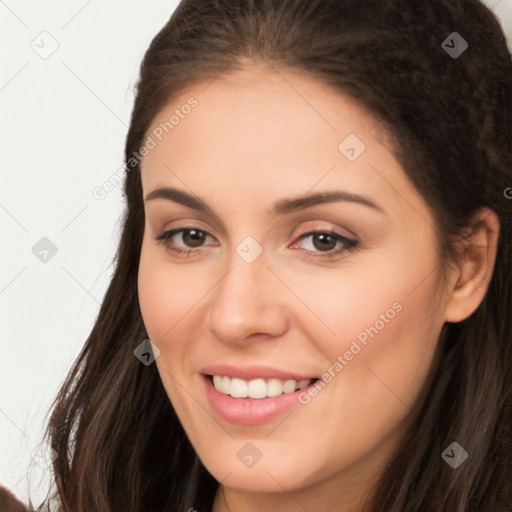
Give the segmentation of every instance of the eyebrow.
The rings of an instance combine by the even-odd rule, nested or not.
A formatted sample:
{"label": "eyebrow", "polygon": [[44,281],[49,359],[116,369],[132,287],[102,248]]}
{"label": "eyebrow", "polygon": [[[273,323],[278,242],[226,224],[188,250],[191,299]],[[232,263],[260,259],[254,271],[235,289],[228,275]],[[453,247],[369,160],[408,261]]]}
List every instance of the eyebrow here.
{"label": "eyebrow", "polygon": [[[275,217],[306,209],[313,206],[333,202],[349,202],[359,204],[376,210],[384,214],[384,210],[380,206],[365,196],[344,191],[327,191],[323,192],[308,194],[288,199],[282,199],[276,202],[271,209],[266,211],[270,216]],[[146,196],[145,201],[150,201],[156,199],[166,199],[183,205],[196,210],[208,213],[217,217],[211,208],[203,201],[197,197],[179,189],[168,187],[161,187],[152,191]]]}
{"label": "eyebrow", "polygon": [[283,199],[276,202],[273,207],[268,213],[272,216],[284,215],[292,212],[302,210],[317,205],[334,202],[349,202],[359,204],[376,210],[384,214],[384,211],[381,207],[367,197],[344,191],[326,191],[317,193],[305,195],[289,199]]}
{"label": "eyebrow", "polygon": [[167,187],[161,187],[156,189],[155,189],[146,196],[145,201],[150,201],[156,199],[166,199],[183,205],[193,209],[210,213],[210,214],[214,213],[209,206],[197,197],[186,192],[178,189]]}

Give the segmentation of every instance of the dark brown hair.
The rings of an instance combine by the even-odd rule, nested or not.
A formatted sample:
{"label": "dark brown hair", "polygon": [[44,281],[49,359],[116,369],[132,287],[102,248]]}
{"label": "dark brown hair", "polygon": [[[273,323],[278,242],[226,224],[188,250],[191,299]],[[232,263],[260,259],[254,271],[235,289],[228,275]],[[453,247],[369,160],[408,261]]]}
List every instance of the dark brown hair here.
{"label": "dark brown hair", "polygon": [[[501,28],[492,13],[477,0],[184,0],[151,44],[143,60],[126,146],[126,207],[114,274],[94,326],[55,402],[47,433],[50,444],[59,454],[53,465],[56,488],[53,498],[61,510],[68,512],[186,511],[192,506],[200,512],[211,510],[217,483],[199,461],[166,395],[155,365],[143,366],[132,353],[147,335],[141,316],[137,293],[137,274],[144,227],[144,210],[139,166],[127,164],[142,145],[154,116],[174,97],[189,86],[258,63],[311,76],[354,98],[376,118],[389,136],[399,163],[433,210],[443,259],[454,256],[455,240],[470,224],[477,209],[487,206],[497,213],[501,225],[495,270],[487,294],[477,310],[466,321],[445,325],[445,343],[428,395],[411,433],[386,469],[367,507],[373,512],[498,512],[512,509],[512,418],[511,203],[503,192],[512,185],[512,63]],[[441,459],[441,452],[455,440],[469,453],[469,459],[455,471]],[[455,31],[468,42],[467,50],[455,59],[441,45]]]}

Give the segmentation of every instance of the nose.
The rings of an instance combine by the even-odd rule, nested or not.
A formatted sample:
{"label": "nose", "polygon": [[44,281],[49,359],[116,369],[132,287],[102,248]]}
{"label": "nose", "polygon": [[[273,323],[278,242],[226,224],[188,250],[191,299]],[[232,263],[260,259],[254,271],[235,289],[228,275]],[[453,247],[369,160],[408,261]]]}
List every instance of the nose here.
{"label": "nose", "polygon": [[267,267],[264,257],[260,256],[257,260],[248,264],[235,254],[229,270],[212,291],[207,317],[208,328],[218,339],[231,344],[244,344],[251,340],[280,336],[288,329],[289,319],[285,303],[285,295],[273,273]]}

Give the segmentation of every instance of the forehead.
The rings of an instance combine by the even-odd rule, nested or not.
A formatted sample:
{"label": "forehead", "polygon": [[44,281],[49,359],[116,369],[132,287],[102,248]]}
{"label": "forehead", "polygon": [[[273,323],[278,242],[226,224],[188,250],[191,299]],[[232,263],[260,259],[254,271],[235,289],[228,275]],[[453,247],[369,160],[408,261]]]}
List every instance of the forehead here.
{"label": "forehead", "polygon": [[381,143],[385,143],[383,135],[375,120],[364,108],[354,100],[316,79],[295,71],[278,70],[267,66],[257,65],[245,69],[222,73],[214,79],[192,85],[169,102],[156,116],[149,131],[168,122],[174,113],[185,107],[189,98],[194,97],[198,104],[190,113],[180,118],[179,125],[173,126],[169,133],[170,144],[184,143],[191,130],[205,142],[212,140],[222,144],[222,136],[228,135],[231,140],[235,137],[246,142],[242,149],[246,150],[251,146],[257,150],[257,143],[263,143],[267,146],[273,142],[275,146],[295,146],[305,139],[324,138],[326,144],[336,140],[348,130],[368,138],[368,132]]}
{"label": "forehead", "polygon": [[[176,97],[157,114],[147,134],[155,139],[156,145],[142,161],[142,182],[145,193],[156,186],[180,184],[179,177],[195,192],[223,194],[223,186],[236,187],[269,194],[274,188],[290,195],[304,193],[318,184],[326,188],[333,188],[343,184],[349,188],[367,191],[396,202],[397,197],[409,197],[409,202],[420,200],[395,158],[385,133],[373,117],[352,98],[313,78],[294,72],[279,70],[263,66],[256,66],[221,75],[213,80],[192,85]],[[196,102],[193,108],[186,107],[192,98]]]}

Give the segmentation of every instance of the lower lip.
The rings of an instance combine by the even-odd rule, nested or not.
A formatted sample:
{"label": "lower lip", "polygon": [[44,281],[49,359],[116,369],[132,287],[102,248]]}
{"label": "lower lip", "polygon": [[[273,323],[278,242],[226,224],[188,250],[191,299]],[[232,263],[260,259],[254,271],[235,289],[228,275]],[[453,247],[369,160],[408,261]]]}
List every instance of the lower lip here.
{"label": "lower lip", "polygon": [[225,420],[234,423],[245,425],[255,425],[268,422],[278,417],[299,403],[298,398],[299,394],[308,390],[314,383],[300,390],[290,393],[284,393],[278,396],[260,399],[244,398],[235,398],[218,391],[214,386],[209,376],[202,375],[206,387],[206,391],[210,404],[216,413]]}

